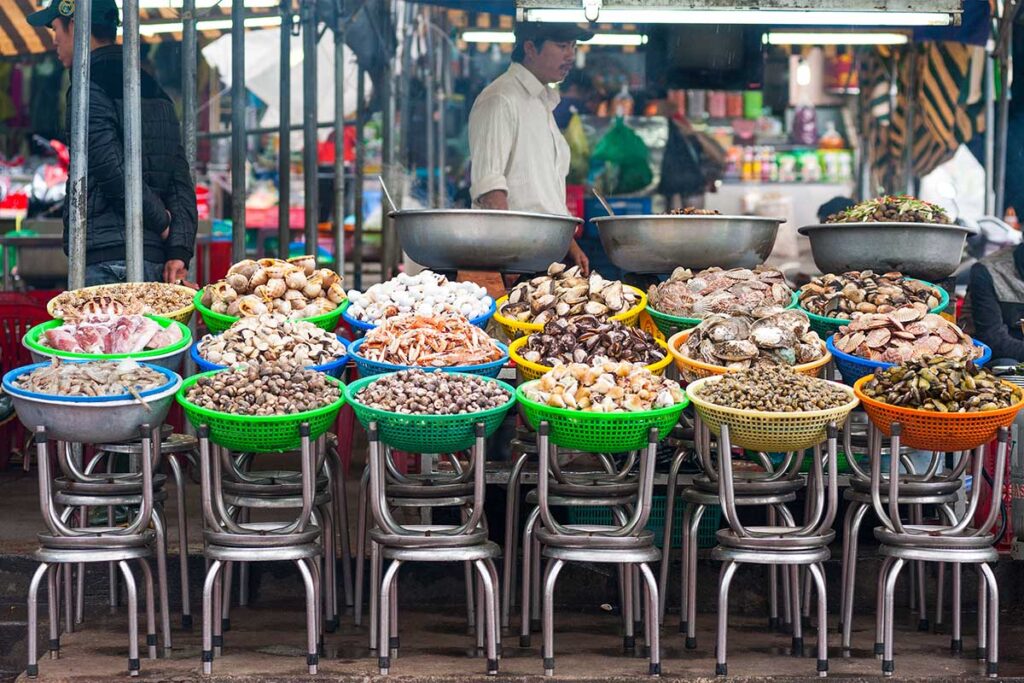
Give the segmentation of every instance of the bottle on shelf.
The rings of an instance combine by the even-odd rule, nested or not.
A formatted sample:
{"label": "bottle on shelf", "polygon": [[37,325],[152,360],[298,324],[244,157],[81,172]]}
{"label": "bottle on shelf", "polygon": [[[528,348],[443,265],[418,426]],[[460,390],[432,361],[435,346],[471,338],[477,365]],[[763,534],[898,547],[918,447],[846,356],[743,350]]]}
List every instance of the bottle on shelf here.
{"label": "bottle on shelf", "polygon": [[634,101],[629,92],[628,85],[624,82],[619,92],[612,100],[612,109],[615,116],[632,116],[634,108]]}

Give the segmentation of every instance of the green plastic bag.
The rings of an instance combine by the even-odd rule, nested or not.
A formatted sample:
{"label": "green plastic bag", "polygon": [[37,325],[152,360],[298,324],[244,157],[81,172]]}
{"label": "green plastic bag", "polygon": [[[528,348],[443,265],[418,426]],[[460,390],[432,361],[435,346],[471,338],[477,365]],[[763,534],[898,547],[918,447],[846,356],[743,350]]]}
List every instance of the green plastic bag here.
{"label": "green plastic bag", "polygon": [[591,151],[589,142],[586,136],[582,120],[578,113],[574,111],[563,134],[568,144],[570,151],[570,168],[567,180],[568,184],[585,184],[589,172]]}
{"label": "green plastic bag", "polygon": [[653,176],[649,161],[649,150],[641,138],[625,124],[622,117],[617,117],[613,124],[596,145],[590,163],[597,167],[600,184],[608,194],[626,194],[639,191],[645,188],[651,183]]}

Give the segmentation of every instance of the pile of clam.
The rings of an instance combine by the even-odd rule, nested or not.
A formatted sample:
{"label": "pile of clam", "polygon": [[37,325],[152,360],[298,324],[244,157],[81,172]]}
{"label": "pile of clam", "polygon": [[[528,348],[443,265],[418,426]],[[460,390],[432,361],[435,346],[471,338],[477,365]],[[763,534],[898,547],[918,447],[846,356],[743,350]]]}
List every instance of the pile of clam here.
{"label": "pile of clam", "polygon": [[948,413],[968,413],[994,410],[1008,407],[1024,400],[1024,390],[1003,381],[970,361],[952,360],[937,356],[929,356],[879,371],[861,388],[865,396],[895,406]]}
{"label": "pile of clam", "polygon": [[280,314],[263,314],[258,316],[242,318],[220,335],[206,335],[198,344],[198,354],[211,363],[219,365],[231,365],[242,362],[271,362],[281,359],[288,359],[301,366],[314,366],[329,363],[343,356],[346,351],[344,344],[334,335],[305,320],[290,319]]}
{"label": "pile of clam", "polygon": [[315,257],[308,255],[284,260],[269,258],[241,261],[231,266],[225,278],[205,288],[200,301],[213,312],[236,317],[256,316],[269,313],[277,313],[294,318],[308,318],[332,312],[347,299],[341,277],[331,269],[317,269]]}
{"label": "pile of clam", "polygon": [[83,363],[63,363],[57,358],[50,365],[37,368],[16,378],[13,386],[26,391],[64,397],[98,397],[128,394],[137,395],[141,392],[165,385],[169,381],[165,375],[152,368],[144,366],[132,360],[87,362]]}
{"label": "pile of clam", "polygon": [[212,411],[239,415],[256,416],[288,415],[310,411],[332,404],[340,398],[340,391],[337,385],[329,381],[324,373],[302,368],[290,362],[279,361],[272,363],[239,365],[198,379],[187,391],[186,397],[189,402]]}
{"label": "pile of clam", "polygon": [[524,394],[529,400],[553,407],[587,412],[610,413],[647,411],[676,405],[685,401],[685,393],[675,381],[654,374],[644,367],[626,362],[603,361],[591,365],[575,363],[556,367],[534,382],[525,385]]}
{"label": "pile of clam", "polygon": [[561,319],[548,322],[541,333],[530,335],[519,353],[525,360],[547,366],[555,366],[572,363],[584,363],[596,357],[647,365],[663,360],[665,354],[649,333],[638,328],[628,327],[617,321],[603,321],[593,316],[585,315],[566,320]]}
{"label": "pile of clam", "polygon": [[423,316],[431,316],[451,311],[472,319],[485,315],[490,309],[493,301],[484,288],[472,282],[450,282],[446,277],[425,269],[416,275],[402,273],[384,283],[373,285],[363,293],[353,289],[348,294],[350,306],[346,314],[357,320],[374,324],[393,316],[412,313]]}
{"label": "pile of clam", "polygon": [[155,282],[105,284],[100,288],[89,288],[69,291],[59,294],[52,302],[52,313],[55,318],[67,320],[98,315],[154,314],[160,316],[177,312],[184,308],[191,306],[194,293],[184,286]]}
{"label": "pile of clam", "polygon": [[623,286],[622,282],[607,280],[594,271],[589,278],[583,277],[578,266],[567,268],[565,264],[553,263],[548,269],[546,274],[532,279],[513,288],[501,309],[501,315],[516,321],[543,325],[554,319],[586,315],[604,318],[625,312],[637,303],[637,297],[634,291]]}
{"label": "pile of clam", "polygon": [[361,389],[356,395],[357,401],[372,408],[394,413],[421,415],[454,415],[476,413],[500,407],[509,402],[510,394],[498,383],[470,375],[457,375],[419,370],[406,370],[382,376]]}
{"label": "pile of clam", "polygon": [[859,315],[838,330],[832,341],[838,351],[874,361],[900,363],[935,354],[951,359],[969,360],[979,357],[983,352],[959,327],[936,314],[927,313],[925,304],[918,303],[885,313]]}
{"label": "pile of clam", "polygon": [[736,409],[775,413],[815,411],[836,408],[848,404],[851,400],[850,394],[835,383],[801,374],[780,366],[760,366],[747,370],[727,374],[703,384],[695,395],[700,399],[713,404]]}
{"label": "pile of clam", "polygon": [[691,330],[682,351],[687,357],[703,363],[735,369],[744,369],[761,365],[796,365],[808,363],[821,359],[825,354],[824,344],[818,335],[810,329],[809,318],[802,312],[794,309],[758,308],[750,315],[733,315],[715,314],[705,317],[701,324]]}
{"label": "pile of clam", "polygon": [[889,313],[900,307],[918,303],[925,304],[925,310],[932,310],[940,304],[941,294],[935,287],[918,280],[907,278],[897,271],[879,275],[870,270],[848,272],[840,275],[828,274],[815,278],[801,288],[799,298],[801,309],[820,316],[842,319],[849,319],[857,313]]}
{"label": "pile of clam", "polygon": [[650,288],[648,294],[650,306],[656,311],[670,315],[692,318],[701,318],[710,313],[746,313],[763,306],[785,306],[790,303],[793,293],[781,272],[773,268],[758,265],[755,269],[737,268],[726,270],[714,267],[694,273],[689,269],[677,268],[666,281]]}

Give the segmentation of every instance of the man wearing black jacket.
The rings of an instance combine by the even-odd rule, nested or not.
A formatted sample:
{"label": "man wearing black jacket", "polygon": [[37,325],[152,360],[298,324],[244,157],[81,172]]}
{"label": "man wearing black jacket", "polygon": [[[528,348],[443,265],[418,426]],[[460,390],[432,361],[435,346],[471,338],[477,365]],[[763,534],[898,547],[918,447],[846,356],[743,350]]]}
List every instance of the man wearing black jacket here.
{"label": "man wearing black jacket", "polygon": [[970,307],[970,317],[975,338],[991,347],[995,365],[1011,364],[1024,361],[1024,337],[1020,323],[1024,315],[1024,244],[1011,248],[1006,248],[981,260],[971,267],[967,297]]}
{"label": "man wearing black jacket", "polygon": [[[115,0],[76,0],[92,2],[88,145],[86,285],[126,281],[125,247],[126,234],[123,142],[123,88],[122,47],[115,42],[119,17]],[[186,277],[188,264],[193,255],[197,225],[195,191],[180,138],[179,126],[172,101],[151,75],[143,71],[141,78],[144,265],[144,280],[179,283]],[[75,0],[53,0],[48,7],[29,16],[29,24],[52,28],[59,60],[70,70],[73,57]],[[66,203],[64,242],[68,251],[68,215]],[[70,132],[71,91],[69,87],[67,128]]]}

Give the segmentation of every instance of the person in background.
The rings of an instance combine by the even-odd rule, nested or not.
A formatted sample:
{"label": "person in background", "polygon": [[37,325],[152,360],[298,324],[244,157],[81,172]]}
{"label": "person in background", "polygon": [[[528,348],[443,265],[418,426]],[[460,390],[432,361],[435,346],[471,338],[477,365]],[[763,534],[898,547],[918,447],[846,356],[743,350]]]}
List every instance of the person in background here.
{"label": "person in background", "polygon": [[847,197],[837,196],[827,201],[818,208],[817,217],[820,223],[825,223],[830,216],[845,210],[855,205],[854,201]]}
{"label": "person in background", "polygon": [[[534,23],[519,23],[516,28],[516,43],[509,69],[483,90],[474,103],[469,118],[469,140],[471,163],[471,197],[476,208],[569,215],[566,205],[566,179],[570,164],[570,150],[552,114],[560,100],[559,92],[553,85],[565,79],[574,66],[577,41],[589,39],[593,35],[572,24]],[[586,273],[589,269],[588,258],[573,240],[568,257]]]}
{"label": "person in background", "polygon": [[[86,220],[86,286],[126,281],[125,171],[122,121],[124,80],[121,45],[115,44],[120,15],[114,0],[55,0],[47,7],[27,17],[32,26],[51,28],[59,60],[70,70],[73,59],[76,2],[92,1],[91,21],[88,144],[88,178]],[[172,101],[151,75],[141,72],[142,163],[144,258],[144,280],[183,283],[194,249],[197,226],[195,189],[180,138],[179,126]],[[64,250],[68,251],[68,201],[64,211]],[[66,128],[71,131],[71,91],[69,87]],[[71,147],[72,157],[79,151]]]}
{"label": "person in background", "polygon": [[1024,244],[1001,250],[975,263],[970,270],[966,309],[968,324],[975,338],[991,347],[993,359],[988,365],[1014,365],[1024,360],[1024,338],[1020,322],[1024,315]]}

